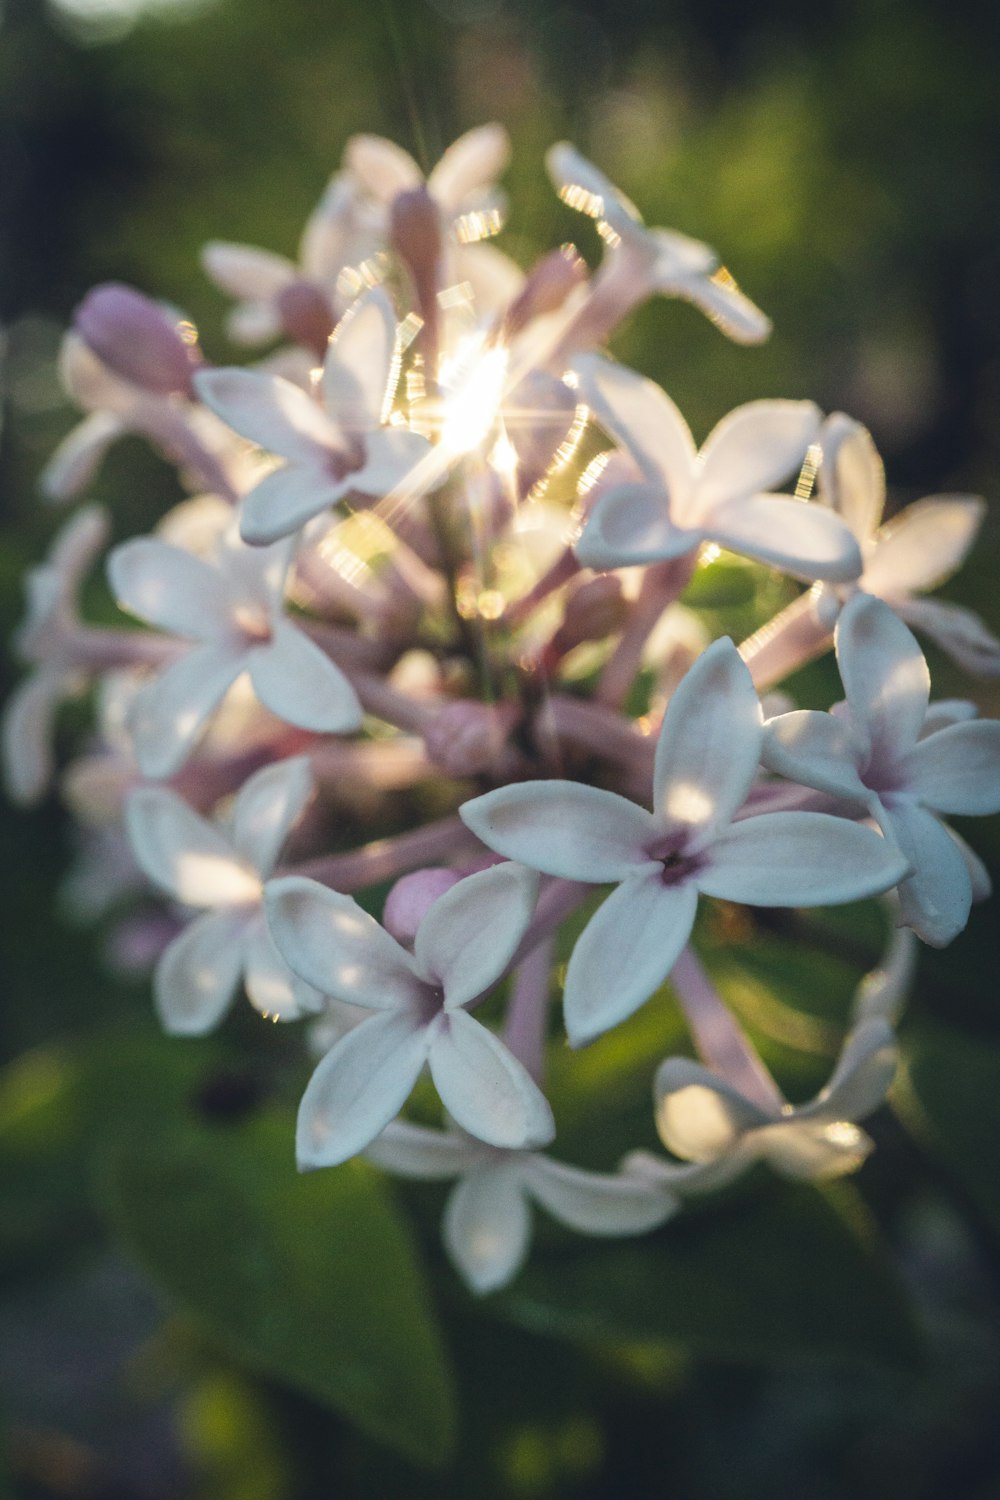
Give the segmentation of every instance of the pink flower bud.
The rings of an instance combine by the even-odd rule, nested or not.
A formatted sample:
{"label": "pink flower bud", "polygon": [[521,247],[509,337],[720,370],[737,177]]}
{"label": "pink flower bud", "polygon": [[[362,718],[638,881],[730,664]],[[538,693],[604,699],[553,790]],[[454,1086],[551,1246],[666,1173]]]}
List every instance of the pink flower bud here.
{"label": "pink flower bud", "polygon": [[523,288],[508,309],[505,320],[507,337],[513,336],[535,318],[556,311],[575,288],[583,283],[587,275],[587,267],[573,245],[565,245],[543,257],[530,272]]}
{"label": "pink flower bud", "polygon": [[107,282],[91,290],[77,309],[74,318],[75,330],[96,356],[116,375],[153,394],[191,394],[191,376],[201,361],[196,342],[185,342],[176,325],[155,302],[127,285]]}
{"label": "pink flower bud", "polygon": [[439,209],[426,188],[422,186],[396,195],[390,210],[390,244],[405,264],[412,278],[418,308],[430,333],[432,346],[435,338],[439,268],[442,251],[442,229]]}
{"label": "pink flower bud", "polygon": [[427,911],[436,899],[454,886],[461,878],[457,872],[444,868],[428,868],[405,875],[396,882],[388,894],[383,913],[383,926],[402,944],[411,944]]}
{"label": "pink flower bud", "polygon": [[424,730],[424,739],[428,755],[440,768],[452,776],[471,776],[494,768],[507,744],[508,736],[520,718],[521,710],[516,704],[508,703],[492,706],[468,700],[459,700],[443,707]]}
{"label": "pink flower bud", "polygon": [[552,645],[560,656],[585,641],[600,640],[621,629],[624,624],[628,608],[624,598],[620,578],[614,574],[602,574],[577,584],[566,601],[562,623],[554,635]]}
{"label": "pink flower bud", "polygon": [[277,307],[284,331],[291,340],[315,353],[320,359],[324,358],[328,340],[333,330],[335,319],[329,299],[319,287],[306,280],[296,280],[280,290],[277,297]]}

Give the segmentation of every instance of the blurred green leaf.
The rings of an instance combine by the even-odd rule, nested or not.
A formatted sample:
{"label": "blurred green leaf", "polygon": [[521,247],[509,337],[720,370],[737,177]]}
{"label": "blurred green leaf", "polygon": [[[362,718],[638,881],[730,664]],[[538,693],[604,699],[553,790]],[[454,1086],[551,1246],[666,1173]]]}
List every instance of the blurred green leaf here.
{"label": "blurred green leaf", "polygon": [[881,1255],[868,1244],[850,1207],[852,1195],[840,1186],[835,1201],[811,1187],[776,1185],[752,1197],[675,1220],[654,1236],[622,1245],[584,1246],[563,1257],[532,1264],[498,1306],[517,1321],[540,1332],[590,1340],[629,1339],[680,1344],[694,1354],[751,1363],[814,1362],[840,1357],[893,1366],[909,1365],[920,1355],[902,1292]]}
{"label": "blurred green leaf", "polygon": [[975,1038],[940,1027],[923,1026],[913,1037],[902,1088],[897,1090],[900,1112],[911,1131],[920,1138],[959,1180],[994,1226],[1000,1229],[1000,1177],[997,1172],[996,1145],[1000,1137],[1000,1049]]}
{"label": "blurred green leaf", "polygon": [[730,560],[728,557],[700,565],[695,571],[683,595],[683,604],[696,609],[715,609],[740,606],[750,603],[755,594],[756,576],[753,570],[741,561]]}
{"label": "blurred green leaf", "polygon": [[442,1462],[453,1443],[454,1399],[447,1366],[409,1236],[374,1173],[358,1162],[300,1178],[293,1167],[293,1118],[275,1113],[242,1126],[206,1126],[193,1119],[158,1119],[146,1138],[118,1142],[110,1156],[107,1187],[111,1214],[125,1241],[168,1294],[239,1358],[331,1406],[369,1433],[421,1462]]}

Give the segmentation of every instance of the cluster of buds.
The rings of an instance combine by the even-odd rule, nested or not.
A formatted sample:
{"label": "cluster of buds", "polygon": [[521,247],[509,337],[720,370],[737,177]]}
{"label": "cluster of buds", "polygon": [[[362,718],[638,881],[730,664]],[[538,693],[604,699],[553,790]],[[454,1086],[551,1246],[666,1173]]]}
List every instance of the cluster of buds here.
{"label": "cluster of buds", "polygon": [[[659,387],[601,352],[623,317],[654,294],[686,298],[738,343],[764,340],[771,326],[706,244],[645,224],[634,206],[569,144],[553,147],[546,164],[560,198],[594,221],[604,246],[596,270],[565,245],[524,274],[489,241],[503,227],[507,134],[494,124],[463,135],[426,178],[407,154],[381,138],[356,136],[305,230],[298,263],[248,245],[208,244],[204,269],[235,300],[232,339],[280,346],[249,369],[213,366],[191,322],[125,285],[98,286],[80,306],[62,356],[68,393],[87,413],[44,470],[43,491],[63,503],[82,493],[118,435],[139,432],[176,467],[187,495],[149,535],[112,548],[105,573],[119,607],[151,629],[97,627],[79,618],[78,586],[108,541],[107,517],[93,504],[78,510],[28,580],[29,611],[16,645],[31,671],[5,708],[3,747],[9,792],[25,804],[43,796],[53,773],[52,726],[61,700],[97,684],[95,741],[63,771],[61,787],[99,854],[85,882],[91,911],[148,882],[171,903],[142,950],[155,955],[154,1004],[168,1033],[207,1034],[243,992],[264,1018],[303,1022],[317,1062],[298,1110],[299,1167],[330,1167],[360,1153],[403,1176],[457,1180],[445,1210],[444,1243],[462,1275],[480,1293],[507,1284],[527,1256],[531,1203],[584,1234],[638,1234],[760,1159],[793,1178],[850,1172],[872,1147],[859,1123],[883,1102],[896,1066],[895,1034],[917,941],[947,945],[989,887],[980,861],[943,819],[1000,810],[1000,727],[962,700],[931,703],[928,668],[911,626],[976,674],[1000,677],[1000,644],[970,612],[922,596],[959,567],[983,519],[980,499],[951,495],[920,500],[883,526],[883,467],[860,423],[800,400],[753,401],[724,417],[699,450],[680,411]],[[860,988],[842,1052],[826,1087],[808,1104],[790,1105],[703,966],[691,938],[700,901],[801,908],[883,898],[896,926],[881,970]],[[549,1154],[557,1127],[545,1090],[547,1047],[563,1035],[551,1003],[562,974],[562,1021],[571,1047],[587,1045],[672,989],[700,1058],[668,1057],[653,1079],[655,1125],[666,1152],[631,1151],[614,1171],[590,1171]],[[684,593],[723,550],[792,579],[782,611],[743,642],[709,638]],[[770,691],[824,650],[835,647],[845,700],[823,713]],[[425,1070],[441,1103],[439,1127],[404,1117]],[[359,822],[380,836],[357,847]]]}

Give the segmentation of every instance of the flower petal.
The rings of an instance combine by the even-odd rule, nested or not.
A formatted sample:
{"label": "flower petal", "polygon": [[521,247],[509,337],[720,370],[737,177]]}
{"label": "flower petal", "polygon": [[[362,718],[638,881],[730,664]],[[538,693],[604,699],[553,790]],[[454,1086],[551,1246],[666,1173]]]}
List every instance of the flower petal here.
{"label": "flower petal", "polygon": [[929,702],[930,678],[926,662],[913,635],[884,602],[859,592],[848,601],[838,619],[835,636],[838,664],[853,722],[871,751],[872,759],[891,766],[918,740]]}
{"label": "flower petal", "polygon": [[316,401],[297,385],[280,376],[236,368],[222,368],[202,371],[194,375],[193,382],[199,398],[235,432],[267,451],[291,461],[315,466],[322,463],[325,454],[340,448],[340,434]]}
{"label": "flower petal", "polygon": [[307,1015],[315,1015],[324,1011],[324,998],[319,992],[304,983],[289,967],[276,947],[261,910],[248,925],[244,941],[245,953],[244,983],[251,1005],[268,1020],[285,1022],[297,1020]]}
{"label": "flower petal", "polygon": [[538,874],[517,864],[507,863],[473,874],[455,884],[433,902],[415,934],[414,952],[417,967],[430,982],[443,985],[447,1010],[464,1006],[488,989],[504,971],[530,923],[537,899]]}
{"label": "flower petal", "polygon": [[907,786],[926,806],[940,813],[960,815],[986,815],[1000,811],[1000,720],[975,720],[953,724],[936,731],[918,742],[906,757],[904,764]]}
{"label": "flower petal", "polygon": [[800,579],[849,582],[859,577],[863,564],[858,544],[844,522],[830,510],[804,501],[766,494],[754,494],[730,500],[704,514],[704,535],[729,550],[765,563]]}
{"label": "flower petal", "polygon": [[263,546],[290,535],[315,516],[344,498],[351,490],[353,476],[343,479],[332,478],[327,470],[316,463],[298,464],[289,463],[275,470],[258,483],[243,499],[240,511],[240,535],[244,541],[254,547]]}
{"label": "flower petal", "polygon": [[511,147],[508,132],[499,123],[488,123],[466,132],[448,147],[431,172],[426,186],[445,212],[454,214],[460,210],[466,199],[492,185],[505,169],[510,159]]}
{"label": "flower petal", "polygon": [[973,611],[946,601],[911,598],[903,601],[893,601],[896,611],[907,624],[926,635],[966,671],[982,678],[1000,678],[1000,641]]}
{"label": "flower petal", "polygon": [[657,745],[654,768],[654,814],[659,823],[671,829],[685,828],[704,838],[727,824],[745,801],[758,769],[763,738],[762,712],[750,672],[730,638],[723,637],[715,641],[691,666],[668,702]]}
{"label": "flower petal", "polygon": [[872,1017],[861,1022],[848,1036],[832,1077],[813,1103],[795,1111],[800,1119],[823,1117],[828,1120],[856,1122],[867,1117],[883,1104],[896,1073],[899,1057],[894,1032],[884,1017]]}
{"label": "flower petal", "polygon": [[814,403],[806,401],[762,400],[746,404],[729,413],[710,434],[700,453],[697,498],[699,515],[707,516],[727,500],[768,490],[798,469],[819,431],[821,415]]}
{"label": "flower petal", "polygon": [[907,507],[877,533],[875,547],[866,562],[863,585],[866,591],[888,598],[933,589],[952,575],[963,563],[983,522],[986,506],[981,497],[958,495],[926,498]]}
{"label": "flower petal", "polygon": [[768,769],[802,785],[828,792],[832,795],[867,803],[871,794],[860,778],[857,767],[859,751],[851,736],[850,727],[842,717],[817,711],[799,710],[779,716],[766,722],[762,762]]}
{"label": "flower petal", "polygon": [[488,848],[541,872],[569,879],[598,883],[619,880],[651,864],[645,850],[658,832],[651,814],[617,794],[570,781],[554,780],[507,785],[464,804],[458,809],[464,822]]}
{"label": "flower petal", "polygon": [[296,974],[323,994],[373,1010],[394,1010],[408,1007],[419,987],[409,954],[366,912],[348,895],[328,889],[312,879],[291,876],[269,882],[265,889],[265,909],[270,930],[280,953]]}
{"label": "flower petal", "polygon": [[71,429],[44,466],[38,481],[41,493],[50,501],[61,502],[79,494],[91,481],[111,444],[127,430],[126,425],[117,415],[100,410],[91,413]]}
{"label": "flower petal", "polygon": [[239,984],[244,961],[243,932],[245,916],[227,912],[208,912],[192,921],[161,955],[154,977],[154,997],[157,1013],[164,1028],[171,1035],[204,1035],[216,1027],[229,1007]]}
{"label": "flower petal", "polygon": [[245,666],[245,652],[234,646],[209,644],[191,649],[141,689],[132,701],[127,716],[127,726],[132,738],[134,752],[142,774],[152,779],[161,779],[173,775],[183,763],[201,734],[208,719]]}
{"label": "flower petal", "polygon": [[125,824],[135,859],[145,874],[155,885],[186,905],[211,908],[257,904],[261,899],[262,885],[257,871],[239,857],[221,831],[194,811],[181,797],[166,788],[145,786],[130,792],[124,807]]}
{"label": "flower petal", "polygon": [[455,1132],[433,1129],[402,1120],[395,1120],[365,1149],[367,1158],[386,1169],[402,1176],[427,1180],[447,1179],[465,1172],[491,1157],[490,1149]]}
{"label": "flower petal", "polygon": [[344,167],[371,196],[387,205],[400,193],[420,186],[424,178],[416,162],[407,152],[390,140],[376,135],[358,134],[348,139],[343,158]]}
{"label": "flower petal", "polygon": [[243,785],[236,799],[232,819],[232,844],[237,853],[266,879],[272,870],[287,836],[311,796],[313,789],[311,762],[306,755],[282,760],[257,772]]}
{"label": "flower petal", "polygon": [[666,1147],[681,1159],[698,1162],[712,1160],[733,1150],[744,1133],[771,1122],[771,1118],[718,1075],[690,1059],[675,1057],[666,1060],[658,1070],[654,1085],[657,1130]]}
{"label": "flower petal", "polygon": [[[761,343],[769,337],[773,326],[770,318],[728,277],[716,279],[718,273],[680,274],[670,269],[670,260],[662,255],[657,259],[658,291],[687,300],[704,312],[717,327],[736,342],[749,345]],[[672,240],[680,237],[669,231],[652,230],[654,241],[661,245],[668,234]]]}
{"label": "flower petal", "polygon": [[115,548],[108,557],[107,570],[110,586],[120,607],[150,624],[188,638],[204,641],[232,635],[234,629],[232,600],[220,571],[208,562],[176,546],[151,537],[135,538]]}
{"label": "flower petal", "polygon": [[968,920],[972,899],[972,881],[965,857],[947,827],[931,812],[900,798],[892,807],[884,810],[885,822],[912,870],[911,876],[900,883],[899,892],[903,921],[931,946],[943,948],[963,930]]}
{"label": "flower petal", "polygon": [[209,241],[202,248],[200,259],[204,271],[219,288],[231,296],[246,300],[271,299],[297,278],[298,272],[294,263],[285,256],[244,244],[220,241]]}
{"label": "flower petal", "polygon": [[448,1254],[473,1291],[484,1295],[503,1287],[517,1274],[527,1255],[531,1231],[530,1210],[516,1164],[511,1161],[500,1161],[469,1174],[458,1184],[449,1197],[444,1216],[443,1235]]}
{"label": "flower petal", "polygon": [[[384,496],[405,482],[433,451],[427,440],[418,434],[405,429],[388,426],[371,431],[366,438],[366,460],[362,467],[349,475],[346,482],[352,492],[370,496]],[[444,474],[427,484],[421,479],[419,487],[423,493],[434,489],[445,478]]]}
{"label": "flower petal", "polygon": [[575,944],[568,968],[564,994],[564,1019],[571,1046],[581,1046],[630,1016],[667,977],[691,932],[697,905],[698,891],[692,882],[666,886],[657,868],[652,874],[640,874],[623,882],[596,912]]}
{"label": "flower petal", "polygon": [[431,1041],[429,1057],[430,1073],[444,1106],[460,1127],[489,1145],[514,1149],[547,1144],[556,1132],[549,1103],[525,1068],[485,1026],[461,1009],[447,1011],[439,1021]]}
{"label": "flower petal", "polygon": [[694,877],[700,890],[711,896],[757,906],[799,907],[843,904],[888,890],[907,875],[907,863],[891,843],[871,830],[846,819],[816,812],[780,812],[755,815],[732,825],[707,849],[708,863]]}
{"label": "flower petal", "polygon": [[561,1223],[580,1232],[603,1236],[616,1236],[643,1233],[665,1222],[679,1207],[679,1200],[671,1198],[651,1183],[626,1173],[610,1174],[586,1171],[540,1155],[533,1155],[526,1160],[522,1169],[523,1178],[536,1201]]}
{"label": "flower petal", "polygon": [[296,1138],[296,1154],[299,1170],[337,1165],[365,1149],[399,1112],[413,1088],[427,1059],[427,1029],[408,1014],[384,1013],[366,1019],[340,1039],[318,1065],[308,1083],[299,1107]]}
{"label": "flower petal", "polygon": [[289,723],[319,733],[342,733],[360,728],[362,712],[354,689],[343,673],[317,645],[288,621],[278,618],[273,622],[271,643],[250,650],[245,660],[255,692],[260,702],[274,714]]}
{"label": "flower petal", "polygon": [[56,711],[65,691],[67,680],[64,673],[42,669],[31,673],[14,689],[4,706],[0,721],[4,787],[11,800],[24,807],[36,804],[44,795],[51,781],[54,765],[52,742]]}
{"label": "flower petal", "polygon": [[822,460],[818,476],[819,491],[825,503],[841,516],[859,542],[865,543],[875,532],[883,511],[885,500],[885,477],[882,462],[869,433],[860,423],[842,413],[834,413],[824,422],[819,438],[822,450]]}
{"label": "flower petal", "polygon": [[395,349],[396,319],[391,300],[381,288],[374,288],[358,299],[339,322],[329,343],[322,376],[323,397],[328,413],[345,433],[364,434],[380,426]]}
{"label": "flower petal", "polygon": [[696,448],[688,426],[679,410],[659,386],[626,367],[599,356],[581,354],[574,363],[581,395],[600,423],[633,455],[646,477],[659,483],[665,482],[671,500],[665,509],[681,517],[690,490],[696,455]]}
{"label": "flower petal", "polygon": [[596,503],[581,535],[573,547],[578,560],[584,566],[600,570],[623,566],[639,565],[686,555],[702,542],[701,531],[680,528],[671,518],[669,495],[658,483],[620,484],[604,492]]}
{"label": "flower petal", "polygon": [[775,1171],[794,1180],[818,1180],[843,1175],[857,1169],[872,1150],[874,1143],[863,1130],[850,1122],[789,1119],[752,1133],[749,1141],[756,1153],[763,1157]]}

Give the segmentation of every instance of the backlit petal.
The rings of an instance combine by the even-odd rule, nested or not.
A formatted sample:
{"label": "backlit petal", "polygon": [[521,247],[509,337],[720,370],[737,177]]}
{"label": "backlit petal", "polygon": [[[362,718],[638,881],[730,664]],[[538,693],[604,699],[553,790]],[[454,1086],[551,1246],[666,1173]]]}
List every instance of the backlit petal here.
{"label": "backlit petal", "polygon": [[655,1186],[635,1176],[591,1172],[539,1155],[528,1158],[522,1170],[523,1177],[536,1201],[561,1223],[580,1232],[603,1236],[616,1236],[643,1233],[666,1221],[679,1208],[679,1201],[671,1199]]}
{"label": "backlit petal", "polygon": [[356,693],[343,673],[318,646],[287,620],[277,619],[273,624],[270,644],[251,649],[246,660],[254,690],[260,702],[273,713],[287,722],[318,733],[340,733],[352,731],[360,727],[362,715]]}
{"label": "backlit petal", "polygon": [[340,434],[316,401],[301,388],[283,377],[236,368],[204,370],[194,376],[194,385],[200,399],[235,432],[267,451],[294,462],[314,465],[322,461],[322,454],[340,446]]}
{"label": "backlit petal", "polygon": [[541,872],[575,880],[598,883],[619,880],[651,864],[646,850],[658,830],[650,813],[617,794],[570,781],[552,780],[508,785],[466,803],[459,810],[465,824],[491,849]]}
{"label": "backlit petal", "polygon": [[286,837],[311,796],[313,788],[311,762],[306,755],[282,760],[255,773],[242,787],[235,802],[232,819],[232,840],[234,849],[266,879],[270,875]]}
{"label": "backlit petal", "polygon": [[246,918],[233,913],[212,912],[196,917],[166,949],[159,960],[154,977],[154,997],[157,1015],[168,1034],[189,1036],[206,1034],[216,1027],[229,1007],[239,985],[244,959],[242,936]]}
{"label": "backlit petal", "polygon": [[873,760],[891,767],[916,742],[921,731],[929,700],[930,680],[927,664],[913,635],[885,603],[859,592],[842,609],[835,634],[838,663],[854,725],[870,747]]}
{"label": "backlit petal", "polygon": [[907,788],[927,806],[940,813],[959,815],[987,815],[1000,811],[1000,720],[973,720],[947,726],[922,739],[908,754],[904,763]]}
{"label": "backlit petal", "polygon": [[137,693],[128,711],[127,727],[132,737],[134,752],[143,776],[160,779],[173,775],[184,762],[203,730],[208,719],[245,666],[245,653],[237,646],[211,644],[194,648],[169,666]]}
{"label": "backlit petal", "polygon": [[659,1068],[654,1085],[657,1130],[668,1149],[683,1160],[700,1161],[712,1160],[731,1151],[745,1132],[771,1122],[772,1118],[712,1071],[687,1058],[668,1058]]}
{"label": "backlit petal", "polygon": [[795,577],[803,579],[848,582],[858,577],[862,570],[861,554],[856,541],[842,520],[828,509],[799,500],[764,494],[755,494],[728,501],[704,514],[704,536],[729,550],[768,564]]}
{"label": "backlit petal", "polygon": [[910,505],[879,531],[874,549],[866,563],[863,586],[867,591],[887,598],[933,589],[952,575],[963,563],[982,524],[986,508],[985,503],[979,496],[929,497]]}
{"label": "backlit petal", "polygon": [[145,786],[132,791],[125,802],[125,824],[137,864],[154,884],[176,899],[191,906],[212,908],[259,903],[263,889],[257,871],[239,856],[219,829],[195,812],[181,797],[166,788]]}
{"label": "backlit petal", "polygon": [[501,1160],[467,1175],[450,1194],[445,1212],[443,1230],[445,1245],[450,1257],[471,1288],[479,1294],[486,1294],[507,1285],[520,1268],[527,1254],[531,1230],[531,1214],[516,1163]]}
{"label": "backlit petal", "polygon": [[808,448],[818,434],[821,418],[818,407],[809,401],[760,400],[741,406],[722,419],[709,436],[700,453],[697,498],[699,513],[704,518],[729,499],[769,490],[798,470]]}

